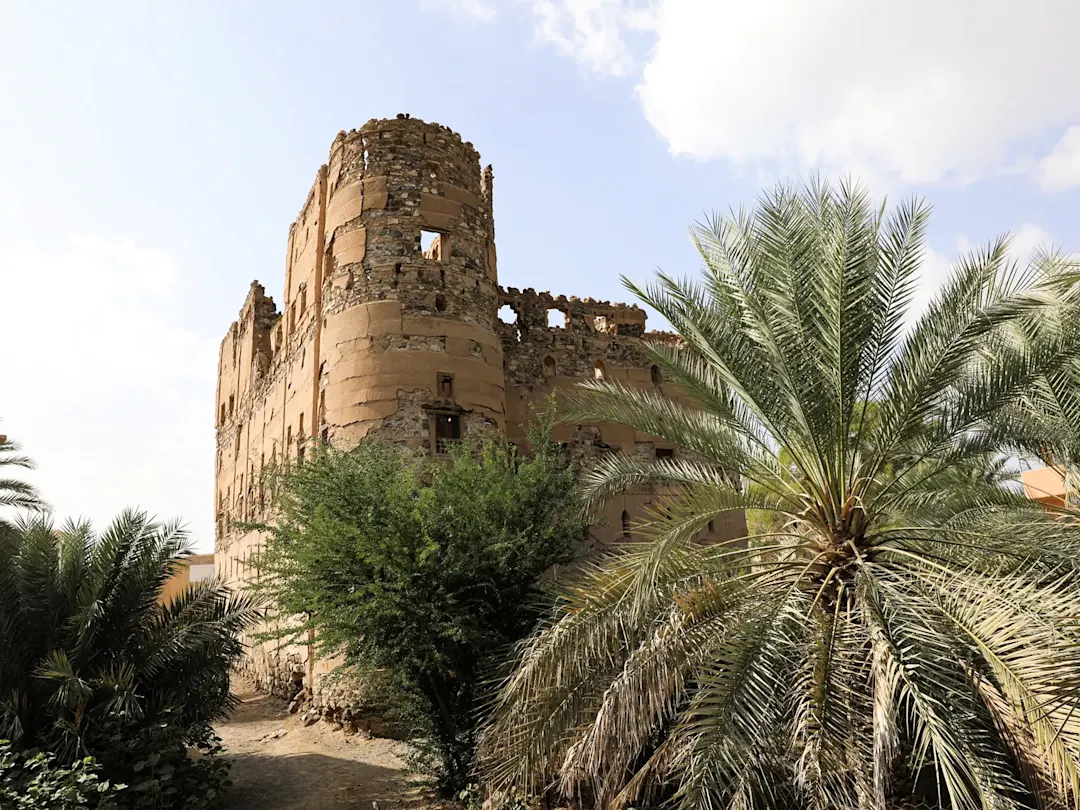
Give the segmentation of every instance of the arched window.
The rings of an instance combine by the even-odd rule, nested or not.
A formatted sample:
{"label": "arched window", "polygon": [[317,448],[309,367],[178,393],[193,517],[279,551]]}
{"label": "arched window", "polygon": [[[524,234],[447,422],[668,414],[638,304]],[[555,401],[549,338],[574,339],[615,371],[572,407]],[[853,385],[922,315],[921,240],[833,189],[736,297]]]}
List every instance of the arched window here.
{"label": "arched window", "polygon": [[543,372],[545,377],[556,377],[556,361],[549,355],[544,357],[543,362]]}
{"label": "arched window", "polygon": [[624,510],[621,515],[622,533],[624,538],[630,538],[630,521],[628,512]]}
{"label": "arched window", "polygon": [[657,365],[652,365],[650,371],[651,381],[654,386],[659,386],[663,380],[662,373]]}
{"label": "arched window", "polygon": [[604,379],[606,376],[606,366],[602,360],[596,360],[594,366],[594,379]]}

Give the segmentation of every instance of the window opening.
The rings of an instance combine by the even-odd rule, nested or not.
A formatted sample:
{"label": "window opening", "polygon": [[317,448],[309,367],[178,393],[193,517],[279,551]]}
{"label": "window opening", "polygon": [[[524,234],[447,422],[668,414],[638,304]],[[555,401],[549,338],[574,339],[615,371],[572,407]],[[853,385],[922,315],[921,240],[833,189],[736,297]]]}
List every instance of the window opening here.
{"label": "window opening", "polygon": [[437,453],[446,453],[450,443],[461,440],[461,427],[460,414],[435,414],[436,424],[435,429],[436,449]]}
{"label": "window opening", "polygon": [[547,323],[549,328],[561,328],[566,326],[568,318],[560,309],[550,308],[547,311]]}
{"label": "window opening", "polygon": [[543,359],[543,372],[545,377],[555,377],[557,372],[556,361],[549,355]]}
{"label": "window opening", "polygon": [[437,294],[435,300],[435,307],[438,312],[444,312],[446,309],[446,299],[445,295]]}
{"label": "window opening", "polygon": [[606,376],[606,367],[602,360],[597,360],[594,365],[594,379],[604,379]]}
{"label": "window opening", "polygon": [[655,450],[655,457],[658,459],[669,459],[673,458],[675,453],[674,448],[667,448],[657,447]]}
{"label": "window opening", "polygon": [[438,378],[438,392],[440,397],[447,398],[452,398],[454,394],[453,389],[453,385],[454,375],[447,373],[439,373]]}
{"label": "window opening", "polygon": [[447,254],[446,245],[447,239],[446,235],[439,232],[426,230],[420,230],[420,251],[425,258],[441,261],[445,259]]}
{"label": "window opening", "polygon": [[663,380],[662,373],[657,365],[652,365],[650,369],[650,373],[652,384],[655,386],[659,386]]}
{"label": "window opening", "polygon": [[509,304],[504,304],[498,311],[499,320],[507,324],[515,324],[517,321],[517,314]]}
{"label": "window opening", "polygon": [[628,512],[624,510],[621,517],[622,527],[622,533],[624,538],[630,538],[630,521],[629,517]]}

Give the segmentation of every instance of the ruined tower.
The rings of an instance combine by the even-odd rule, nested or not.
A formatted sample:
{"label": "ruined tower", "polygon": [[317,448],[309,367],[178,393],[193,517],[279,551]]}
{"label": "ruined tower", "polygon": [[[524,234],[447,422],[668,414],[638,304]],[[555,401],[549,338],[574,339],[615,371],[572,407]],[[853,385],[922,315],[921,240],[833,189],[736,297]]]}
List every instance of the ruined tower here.
{"label": "ruined tower", "polygon": [[[477,150],[448,128],[404,116],[370,121],[358,130],[338,134],[288,235],[282,309],[253,281],[239,315],[220,345],[216,403],[217,451],[215,462],[215,569],[241,589],[264,539],[241,524],[268,519],[269,493],[263,491],[263,469],[286,457],[301,460],[314,441],[348,448],[367,435],[435,454],[455,439],[498,433],[528,451],[527,425],[534,406],[543,406],[551,393],[589,378],[604,377],[682,398],[642,351],[641,340],[676,340],[675,336],[645,332],[645,312],[636,306],[499,287],[494,234],[492,170],[482,168]],[[553,436],[582,464],[611,452],[670,458],[678,450],[625,425],[560,423]],[[289,697],[300,680],[307,681],[319,701],[320,676],[309,647],[252,644],[245,668],[259,684]],[[643,486],[611,500],[590,531],[597,543],[630,538],[634,523],[653,503],[657,493]],[[746,532],[742,515],[731,514],[708,526],[708,535],[731,537]]]}
{"label": "ruined tower", "polygon": [[326,175],[324,297],[320,304],[323,328],[317,351],[321,372],[318,382],[318,420],[324,437],[346,446],[374,429],[387,439],[436,450],[441,442],[505,428],[505,404],[502,345],[494,328],[499,297],[494,236],[491,168],[481,171],[478,152],[448,128],[401,116],[393,120],[371,121],[358,131],[339,134],[332,147]]}

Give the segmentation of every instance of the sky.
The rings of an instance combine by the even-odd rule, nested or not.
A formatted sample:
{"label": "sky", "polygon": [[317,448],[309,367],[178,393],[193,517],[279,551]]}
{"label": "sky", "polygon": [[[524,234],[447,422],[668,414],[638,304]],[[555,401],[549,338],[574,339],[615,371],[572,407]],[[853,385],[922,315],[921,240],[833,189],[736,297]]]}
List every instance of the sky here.
{"label": "sky", "polygon": [[287,233],[337,132],[401,113],[452,127],[494,165],[496,234],[502,285],[626,301],[619,275],[645,280],[656,268],[691,275],[698,267],[686,230],[696,219],[752,202],[763,186],[815,172],[862,178],[876,195],[925,197],[935,207],[919,299],[928,300],[960,252],[1012,231],[1018,259],[1040,246],[1080,249],[1080,48],[1080,4],[1070,0],[910,0],[904,4],[873,0],[429,0],[72,2],[0,0],[0,430],[21,442],[38,466],[28,474],[61,517],[88,517],[101,528],[126,505],[186,521],[197,549],[212,550],[214,407],[217,348],[255,278],[280,300]]}

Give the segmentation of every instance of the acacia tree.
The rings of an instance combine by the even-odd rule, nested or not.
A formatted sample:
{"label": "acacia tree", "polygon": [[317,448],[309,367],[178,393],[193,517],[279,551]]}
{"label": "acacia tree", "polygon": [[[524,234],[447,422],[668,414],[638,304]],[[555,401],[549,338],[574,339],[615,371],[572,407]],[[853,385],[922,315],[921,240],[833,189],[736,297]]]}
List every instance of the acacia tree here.
{"label": "acacia tree", "polygon": [[[554,790],[605,806],[668,797],[680,808],[882,808],[918,797],[940,807],[1001,808],[1080,799],[1080,718],[1074,697],[1080,664],[1080,528],[1001,483],[1007,454],[1067,443],[1066,431],[1036,413],[1031,395],[1062,373],[1080,349],[1072,264],[1047,254],[1022,269],[1009,260],[1005,238],[958,261],[940,293],[909,328],[929,209],[915,200],[886,213],[858,187],[814,182],[801,190],[778,185],[752,209],[696,227],[693,234],[705,266],[698,282],[661,275],[649,286],[626,285],[672,324],[682,343],[646,348],[691,405],[605,379],[585,382],[572,403],[575,418],[626,424],[691,452],[668,460],[611,454],[588,473],[584,486],[591,503],[647,481],[667,486],[665,518],[636,527],[642,542],[604,562],[571,589],[519,651],[481,743],[485,773],[494,789]],[[711,519],[733,509],[769,516],[764,534],[705,546],[695,540]]]}
{"label": "acacia tree", "polygon": [[447,458],[415,457],[392,445],[366,439],[350,452],[321,447],[302,464],[281,468],[270,478],[278,519],[262,528],[268,537],[254,564],[259,574],[252,586],[272,604],[283,629],[263,636],[306,643],[309,629],[315,631],[318,656],[343,655],[345,664],[356,668],[370,691],[377,682],[388,707],[412,723],[412,737],[422,754],[416,763],[448,794],[462,789],[470,776],[480,700],[484,697],[487,668],[529,630],[534,619],[541,576],[555,564],[569,560],[573,544],[585,531],[576,494],[577,478],[564,451],[550,441],[550,423],[531,436],[532,454],[525,458],[503,441],[453,446]]}

